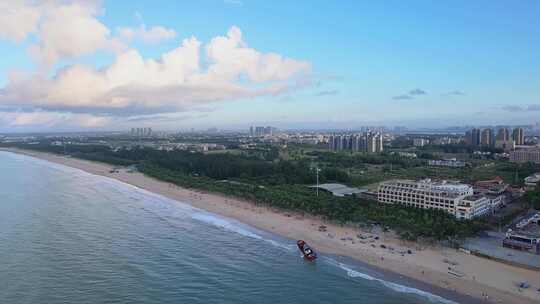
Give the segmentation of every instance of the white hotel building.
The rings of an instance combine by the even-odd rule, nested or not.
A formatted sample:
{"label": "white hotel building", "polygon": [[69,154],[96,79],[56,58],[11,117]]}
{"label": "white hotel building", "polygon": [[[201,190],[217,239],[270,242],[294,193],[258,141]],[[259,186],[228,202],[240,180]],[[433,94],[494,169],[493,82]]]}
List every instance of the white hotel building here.
{"label": "white hotel building", "polygon": [[486,213],[490,210],[490,199],[474,195],[473,187],[469,185],[453,182],[444,181],[440,182],[433,182],[429,179],[419,181],[405,180],[394,180],[381,183],[378,190],[378,201],[382,203],[397,204],[426,209],[441,209],[461,219],[468,219],[482,215]]}

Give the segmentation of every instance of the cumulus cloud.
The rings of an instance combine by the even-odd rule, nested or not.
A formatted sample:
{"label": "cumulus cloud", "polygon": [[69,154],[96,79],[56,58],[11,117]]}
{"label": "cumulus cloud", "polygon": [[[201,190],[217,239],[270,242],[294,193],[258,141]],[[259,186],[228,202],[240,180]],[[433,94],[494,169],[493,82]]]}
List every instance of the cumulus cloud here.
{"label": "cumulus cloud", "polygon": [[79,114],[60,112],[34,111],[36,112],[0,112],[0,124],[12,127],[36,126],[47,127],[52,127],[60,125],[69,126],[79,126],[91,128],[98,127],[102,127],[106,125],[110,122],[111,118],[104,116],[97,116],[89,114]]}
{"label": "cumulus cloud", "polygon": [[[9,126],[70,124],[75,123],[86,126],[105,124],[123,115],[123,121],[132,116],[153,115],[176,112],[187,112],[212,102],[279,95],[311,84],[311,63],[286,57],[276,53],[264,53],[249,47],[243,38],[242,31],[234,25],[225,35],[215,37],[205,44],[194,37],[185,38],[180,45],[156,58],[145,58],[135,49],[129,48],[130,42],[139,41],[150,44],[177,37],[176,31],[160,26],[146,27],[142,22],[142,17],[138,14],[139,21],[142,25],[135,28],[119,27],[113,36],[111,30],[98,19],[104,11],[99,0],[59,0],[37,1],[14,0],[0,2],[0,38],[18,43],[28,42],[30,55],[40,64],[35,72],[13,70],[8,72],[6,85],[0,89],[0,122]],[[77,63],[65,66],[52,73],[52,68],[62,60],[91,55],[100,50],[109,50],[116,56],[109,65],[98,68],[89,65]]]}
{"label": "cumulus cloud", "polygon": [[249,80],[256,82],[276,81],[285,80],[298,73],[308,71],[311,65],[308,62],[285,58],[278,54],[272,53],[261,53],[247,46],[243,40],[241,31],[238,27],[234,26],[228,31],[227,36],[220,36],[213,38],[206,48],[206,55],[208,60],[212,63],[208,71],[207,77],[219,81],[224,81],[237,80],[240,75],[247,76]]}
{"label": "cumulus cloud", "polygon": [[[242,33],[238,27],[232,27],[225,36],[214,37],[202,52],[202,43],[195,37],[184,39],[181,45],[174,49],[161,55],[160,59],[145,59],[136,49],[130,49],[118,54],[114,62],[105,68],[99,69],[79,64],[68,66],[60,70],[51,79],[39,74],[9,73],[7,86],[0,92],[0,103],[16,106],[29,105],[48,110],[84,111],[113,114],[123,110],[146,113],[180,110],[215,101],[249,98],[266,95],[277,95],[310,83],[301,76],[308,76],[311,70],[310,63],[284,57],[274,53],[263,53],[248,47],[242,38]],[[201,61],[209,63],[203,67]]]}
{"label": "cumulus cloud", "polygon": [[39,8],[26,5],[24,0],[14,0],[10,1],[0,1],[0,38],[10,40],[16,42],[20,42],[26,39],[27,35],[35,31],[41,14]]}
{"label": "cumulus cloud", "polygon": [[99,11],[97,6],[80,3],[72,3],[67,5],[60,5],[51,9],[45,10],[37,32],[39,42],[30,48],[31,54],[43,64],[51,65],[63,58],[72,58],[94,53],[96,50],[105,49],[112,49],[119,48],[118,42],[110,37],[110,32],[108,28],[95,17]]}
{"label": "cumulus cloud", "polygon": [[96,18],[101,11],[100,1],[84,0],[60,1],[61,0],[38,1],[12,0],[14,1],[3,1],[0,6],[0,38],[6,39],[17,42],[22,42],[32,34],[36,38],[29,48],[30,54],[41,64],[47,67],[51,66],[63,58],[73,58],[93,53],[97,50],[103,49],[118,51],[125,47],[116,39],[111,37],[109,29]]}
{"label": "cumulus cloud", "polygon": [[130,42],[134,40],[138,40],[150,44],[156,44],[164,40],[172,39],[176,37],[176,33],[174,30],[170,29],[160,26],[154,26],[147,30],[146,25],[142,24],[138,28],[122,27],[118,29],[118,34],[121,39]]}

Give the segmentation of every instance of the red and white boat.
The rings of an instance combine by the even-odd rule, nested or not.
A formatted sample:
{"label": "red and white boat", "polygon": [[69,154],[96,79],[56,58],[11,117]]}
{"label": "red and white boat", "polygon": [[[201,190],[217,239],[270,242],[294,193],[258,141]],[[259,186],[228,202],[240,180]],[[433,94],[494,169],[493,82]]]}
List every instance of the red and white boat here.
{"label": "red and white boat", "polygon": [[306,242],[302,240],[298,240],[297,243],[297,245],[299,249],[303,255],[305,259],[309,261],[313,261],[317,258],[317,254],[308,246]]}

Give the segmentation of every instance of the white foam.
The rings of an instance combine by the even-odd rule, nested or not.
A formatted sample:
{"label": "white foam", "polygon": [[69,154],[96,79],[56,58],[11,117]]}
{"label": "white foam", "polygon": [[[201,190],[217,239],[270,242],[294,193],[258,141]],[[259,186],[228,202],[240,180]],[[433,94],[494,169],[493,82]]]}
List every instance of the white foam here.
{"label": "white foam", "polygon": [[232,219],[230,219],[204,211],[200,211],[192,214],[191,213],[191,217],[196,220],[218,227],[222,228],[226,230],[248,237],[264,241],[269,243],[274,246],[289,250],[293,250],[294,246],[285,244],[262,236],[262,232],[257,232],[257,229]]}
{"label": "white foam", "polygon": [[261,239],[263,238],[259,235],[232,223],[228,220],[208,213],[199,212],[191,214],[191,217],[196,220],[222,228],[227,230],[233,232],[252,238],[257,239]]}
{"label": "white foam", "polygon": [[331,259],[327,259],[329,262],[346,271],[348,276],[354,278],[360,278],[371,281],[376,281],[388,288],[398,292],[418,295],[428,299],[431,302],[435,303],[454,304],[459,304],[455,302],[425,291],[416,288],[410,287],[380,279],[358,271],[354,270],[349,266]]}

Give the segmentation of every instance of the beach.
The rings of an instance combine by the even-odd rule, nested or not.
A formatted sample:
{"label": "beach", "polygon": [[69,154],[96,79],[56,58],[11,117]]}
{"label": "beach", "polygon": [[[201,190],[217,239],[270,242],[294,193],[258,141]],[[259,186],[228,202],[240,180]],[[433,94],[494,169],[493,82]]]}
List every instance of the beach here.
{"label": "beach", "polygon": [[[486,303],[540,303],[540,272],[513,266],[475,256],[449,248],[421,246],[417,243],[400,241],[393,234],[380,231],[365,231],[355,227],[341,226],[326,222],[318,218],[281,210],[258,206],[249,202],[222,195],[187,189],[124,169],[114,170],[110,165],[62,156],[25,150],[4,149],[13,152],[23,154],[75,168],[94,174],[111,178],[223,216],[229,217],[258,228],[292,239],[303,239],[321,252],[349,257],[388,271],[448,290],[474,297]],[[526,280],[532,287],[527,289],[519,289],[515,284]]]}

